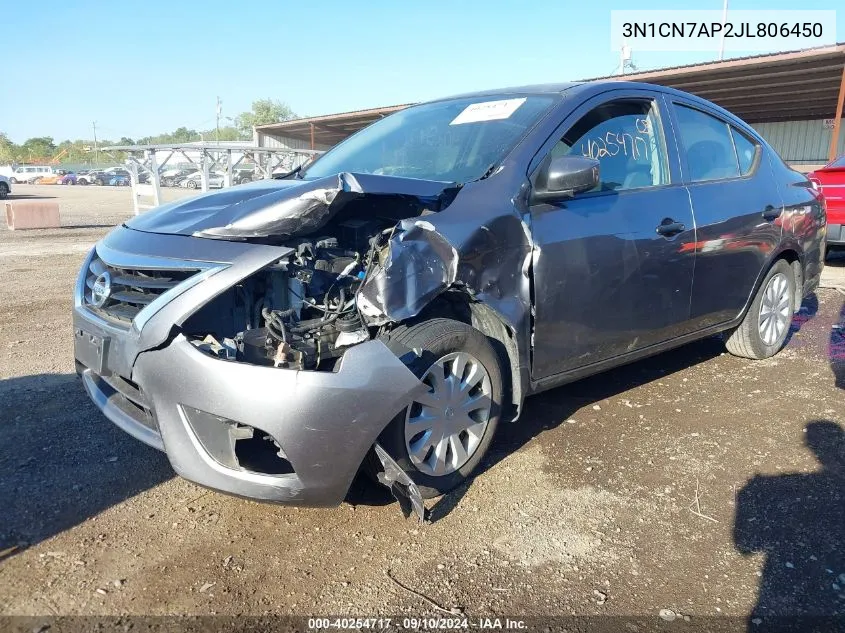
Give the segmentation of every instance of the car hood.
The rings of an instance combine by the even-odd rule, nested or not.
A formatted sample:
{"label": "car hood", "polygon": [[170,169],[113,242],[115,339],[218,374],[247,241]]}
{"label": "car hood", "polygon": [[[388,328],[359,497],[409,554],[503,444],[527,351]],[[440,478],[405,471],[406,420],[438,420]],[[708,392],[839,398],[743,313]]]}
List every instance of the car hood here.
{"label": "car hood", "polygon": [[366,174],[341,173],[336,175],[312,180],[264,180],[167,204],[131,219],[124,226],[143,232],[187,235],[220,239],[239,239],[285,237],[307,234],[322,227],[349,201],[362,196],[373,195],[412,196],[424,202],[438,203],[445,191],[456,187],[455,183]]}

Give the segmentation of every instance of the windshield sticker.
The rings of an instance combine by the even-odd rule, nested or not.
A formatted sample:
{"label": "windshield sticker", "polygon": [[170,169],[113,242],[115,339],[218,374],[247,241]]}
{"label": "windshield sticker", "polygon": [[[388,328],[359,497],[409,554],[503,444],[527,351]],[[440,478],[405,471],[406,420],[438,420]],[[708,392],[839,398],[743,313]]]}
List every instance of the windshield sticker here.
{"label": "windshield sticker", "polygon": [[472,104],[466,107],[450,124],[451,125],[507,119],[526,101],[526,97],[525,98],[511,99],[485,102]]}

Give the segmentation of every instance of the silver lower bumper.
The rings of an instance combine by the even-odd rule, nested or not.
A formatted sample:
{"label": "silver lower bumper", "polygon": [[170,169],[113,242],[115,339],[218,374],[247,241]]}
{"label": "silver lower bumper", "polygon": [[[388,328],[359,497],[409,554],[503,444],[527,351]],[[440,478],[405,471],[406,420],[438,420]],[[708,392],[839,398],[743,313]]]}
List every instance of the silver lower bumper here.
{"label": "silver lower bumper", "polygon": [[[258,366],[215,358],[198,350],[181,334],[164,346],[139,353],[130,377],[122,377],[110,371],[107,357],[93,364],[84,335],[110,336],[97,330],[96,323],[86,323],[84,308],[74,315],[77,334],[76,357],[80,374],[90,398],[111,421],[141,441],[165,451],[176,472],[187,479],[224,492],[265,501],[312,506],[335,506],[345,498],[354,475],[381,431],[424,385],[382,342],[372,340],[349,349],[336,372],[300,371]],[[237,462],[229,431],[246,425],[270,435],[282,450],[292,472],[269,474],[244,468]]]}

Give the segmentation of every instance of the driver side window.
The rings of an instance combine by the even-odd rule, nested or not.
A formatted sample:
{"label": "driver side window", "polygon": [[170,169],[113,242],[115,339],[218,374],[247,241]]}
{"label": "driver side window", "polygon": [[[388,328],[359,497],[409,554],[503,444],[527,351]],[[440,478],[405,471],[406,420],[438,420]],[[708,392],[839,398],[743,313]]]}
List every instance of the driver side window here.
{"label": "driver side window", "polygon": [[669,184],[669,176],[667,156],[662,130],[655,103],[651,100],[633,99],[624,99],[605,103],[593,109],[572,126],[550,152],[552,158],[570,154],[582,155],[598,160],[600,165],[600,183],[593,191],[618,191]]}

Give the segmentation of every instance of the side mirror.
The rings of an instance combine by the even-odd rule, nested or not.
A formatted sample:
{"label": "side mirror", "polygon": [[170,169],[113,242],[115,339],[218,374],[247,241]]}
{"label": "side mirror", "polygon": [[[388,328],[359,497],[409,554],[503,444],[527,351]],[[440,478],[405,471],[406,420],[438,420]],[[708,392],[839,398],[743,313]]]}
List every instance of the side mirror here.
{"label": "side mirror", "polygon": [[593,189],[599,184],[599,162],[594,159],[577,155],[565,155],[553,159],[547,163],[536,179],[533,200],[545,202],[569,198],[579,193]]}

